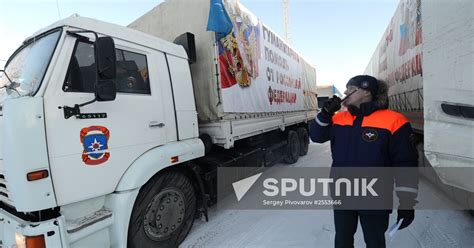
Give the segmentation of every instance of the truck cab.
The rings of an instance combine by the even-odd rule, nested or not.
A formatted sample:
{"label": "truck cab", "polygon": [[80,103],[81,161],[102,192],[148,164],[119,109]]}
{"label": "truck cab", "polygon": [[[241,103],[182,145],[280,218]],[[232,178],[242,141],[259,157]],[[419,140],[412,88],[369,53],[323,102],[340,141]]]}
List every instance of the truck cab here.
{"label": "truck cab", "polygon": [[0,188],[2,239],[2,245],[13,245],[33,247],[38,244],[54,247],[77,247],[94,245],[102,247],[126,245],[128,223],[138,190],[160,170],[204,155],[204,145],[198,138],[197,115],[187,54],[182,47],[127,28],[86,18],[74,16],[53,24],[28,38],[8,61],[0,79],[1,91]]}

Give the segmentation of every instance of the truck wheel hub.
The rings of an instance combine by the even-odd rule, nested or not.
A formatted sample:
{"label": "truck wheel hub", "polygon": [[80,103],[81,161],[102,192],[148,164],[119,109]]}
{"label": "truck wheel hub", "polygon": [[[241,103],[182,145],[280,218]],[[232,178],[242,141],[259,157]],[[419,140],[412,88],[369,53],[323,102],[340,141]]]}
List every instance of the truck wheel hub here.
{"label": "truck wheel hub", "polygon": [[176,188],[167,188],[155,196],[147,206],[144,218],[144,229],[147,236],[151,239],[157,241],[165,240],[182,225],[184,219],[185,207],[184,200],[185,198],[182,192]]}

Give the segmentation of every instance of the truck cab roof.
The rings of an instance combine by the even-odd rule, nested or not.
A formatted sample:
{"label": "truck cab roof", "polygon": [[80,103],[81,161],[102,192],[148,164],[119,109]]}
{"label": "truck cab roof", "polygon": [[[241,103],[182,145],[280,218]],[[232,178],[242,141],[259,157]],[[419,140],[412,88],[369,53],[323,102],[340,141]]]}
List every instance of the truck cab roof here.
{"label": "truck cab roof", "polygon": [[102,35],[112,36],[115,39],[119,39],[123,40],[161,51],[168,54],[187,59],[188,57],[183,47],[145,33],[126,27],[90,18],[84,17],[75,14],[67,18],[58,21],[38,31],[26,39],[27,40],[44,32],[59,27],[71,27],[84,30],[90,30]]}

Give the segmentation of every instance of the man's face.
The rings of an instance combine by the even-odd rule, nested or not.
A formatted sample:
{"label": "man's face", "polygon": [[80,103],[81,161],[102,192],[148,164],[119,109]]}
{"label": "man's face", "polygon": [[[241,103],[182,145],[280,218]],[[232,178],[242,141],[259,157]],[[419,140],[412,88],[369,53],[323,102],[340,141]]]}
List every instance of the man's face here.
{"label": "man's face", "polygon": [[367,102],[371,101],[370,92],[360,88],[356,86],[350,85],[350,87],[349,85],[344,93],[346,95],[352,94],[351,93],[355,91],[357,91],[356,92],[349,96],[343,103],[344,106],[355,105],[353,106],[359,107],[361,103]]}

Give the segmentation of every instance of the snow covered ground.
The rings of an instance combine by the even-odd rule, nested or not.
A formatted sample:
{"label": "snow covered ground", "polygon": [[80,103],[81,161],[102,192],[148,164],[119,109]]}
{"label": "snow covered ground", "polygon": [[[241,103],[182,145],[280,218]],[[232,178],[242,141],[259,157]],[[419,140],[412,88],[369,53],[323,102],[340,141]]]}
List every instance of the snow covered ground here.
{"label": "snow covered ground", "polygon": [[[181,246],[186,247],[329,247],[334,247],[334,230],[332,210],[226,210],[218,209],[214,206],[209,212],[209,222],[196,220],[190,233]],[[392,242],[387,241],[387,247],[415,248],[420,247],[440,248],[453,247],[474,247],[474,219],[466,211],[444,210],[416,210],[414,222],[406,229],[399,231]],[[297,163],[291,166],[302,167],[315,166],[315,161],[319,161],[316,166],[325,166],[331,163],[329,143],[321,145],[317,144],[310,144],[310,149],[308,155],[301,157]],[[365,247],[360,224],[355,237],[355,247]],[[433,188],[429,182],[420,181],[420,190],[432,191],[439,195],[438,190]],[[392,214],[390,218],[390,225],[396,222],[396,214]]]}

